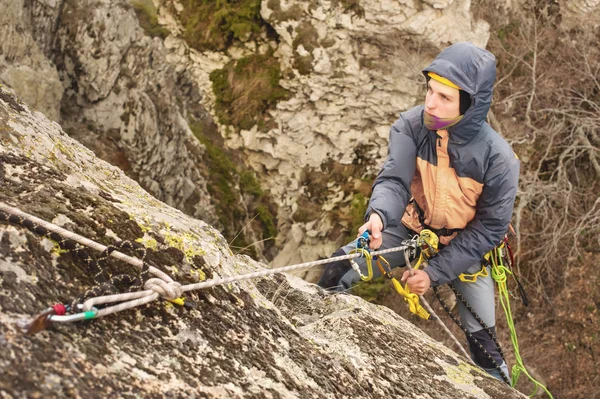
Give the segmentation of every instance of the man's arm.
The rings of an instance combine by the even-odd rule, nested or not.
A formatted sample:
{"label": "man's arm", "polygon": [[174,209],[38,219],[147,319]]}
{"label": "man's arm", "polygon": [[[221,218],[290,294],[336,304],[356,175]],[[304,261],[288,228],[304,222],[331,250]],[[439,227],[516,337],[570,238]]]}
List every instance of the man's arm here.
{"label": "man's arm", "polygon": [[365,221],[369,221],[371,214],[376,213],[380,216],[384,229],[389,225],[395,226],[399,224],[406,207],[411,196],[410,187],[416,168],[416,140],[410,126],[402,116],[393,125],[390,132],[387,158],[374,183],[372,193],[365,216]]}
{"label": "man's arm", "polygon": [[511,219],[518,185],[519,169],[519,162],[516,158],[504,159],[492,163],[485,176],[482,194],[478,200],[474,219],[439,254],[429,262],[429,267],[424,269],[431,280],[431,286],[441,285],[453,280],[469,268],[482,260],[483,255],[499,244],[507,230]]}

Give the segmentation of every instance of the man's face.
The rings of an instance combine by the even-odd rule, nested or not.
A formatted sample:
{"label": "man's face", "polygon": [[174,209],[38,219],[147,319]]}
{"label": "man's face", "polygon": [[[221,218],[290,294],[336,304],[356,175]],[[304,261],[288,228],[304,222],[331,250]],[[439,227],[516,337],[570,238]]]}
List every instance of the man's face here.
{"label": "man's face", "polygon": [[439,118],[453,118],[459,116],[460,112],[460,108],[459,90],[445,85],[433,79],[429,79],[427,92],[425,102],[425,111]]}

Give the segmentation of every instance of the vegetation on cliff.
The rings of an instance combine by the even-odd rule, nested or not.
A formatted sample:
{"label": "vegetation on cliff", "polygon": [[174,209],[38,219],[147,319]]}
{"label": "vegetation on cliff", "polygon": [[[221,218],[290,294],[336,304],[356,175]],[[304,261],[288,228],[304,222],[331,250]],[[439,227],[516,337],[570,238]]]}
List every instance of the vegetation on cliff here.
{"label": "vegetation on cliff", "polygon": [[[208,181],[208,190],[214,200],[214,204],[218,211],[218,218],[224,229],[222,233],[229,242],[234,252],[244,253],[256,258],[257,254],[253,243],[249,241],[248,228],[259,233],[259,238],[264,241],[264,248],[268,250],[272,246],[277,235],[276,220],[277,208],[268,194],[262,190],[254,172],[244,167],[242,162],[235,161],[236,154],[224,149],[205,134],[202,124],[193,120],[190,125],[194,134],[206,148],[209,173],[205,176]],[[249,220],[250,226],[245,225]]]}
{"label": "vegetation on cliff", "polygon": [[279,101],[289,98],[289,92],[281,87],[279,83],[281,76],[280,68],[277,59],[273,57],[272,50],[263,55],[255,54],[228,63],[224,68],[213,71],[210,76],[214,93],[216,97],[216,103],[215,110],[221,124],[226,125],[233,125],[235,129],[251,129],[255,124],[261,129],[270,127],[268,110],[275,106]]}
{"label": "vegetation on cliff", "polygon": [[183,37],[190,46],[201,51],[206,49],[219,51],[223,51],[236,42],[244,42],[258,38],[261,32],[270,29],[260,15],[260,0],[187,0],[182,2],[184,10],[179,16],[184,27]]}
{"label": "vegetation on cliff", "polygon": [[133,6],[140,25],[149,36],[155,37],[157,36],[163,39],[167,37],[170,33],[170,31],[159,24],[158,19],[157,10],[152,0],[136,0],[132,2]]}

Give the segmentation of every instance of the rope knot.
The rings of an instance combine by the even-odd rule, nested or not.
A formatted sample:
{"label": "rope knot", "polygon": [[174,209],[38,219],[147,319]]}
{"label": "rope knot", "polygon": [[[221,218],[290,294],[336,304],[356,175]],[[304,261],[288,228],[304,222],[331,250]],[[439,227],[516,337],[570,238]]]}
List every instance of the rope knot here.
{"label": "rope knot", "polygon": [[183,293],[183,289],[181,284],[175,281],[166,281],[160,278],[150,278],[145,282],[144,287],[147,290],[152,290],[158,294],[165,299],[169,300],[173,300],[181,297]]}

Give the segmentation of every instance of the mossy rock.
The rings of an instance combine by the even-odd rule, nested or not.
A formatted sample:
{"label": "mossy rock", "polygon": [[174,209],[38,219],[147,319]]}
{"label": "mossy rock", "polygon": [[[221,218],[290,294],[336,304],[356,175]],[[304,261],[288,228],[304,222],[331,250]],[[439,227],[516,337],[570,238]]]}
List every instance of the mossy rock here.
{"label": "mossy rock", "polygon": [[179,16],[184,28],[183,37],[191,47],[200,50],[207,50],[224,51],[237,41],[244,42],[258,37],[262,30],[273,35],[272,29],[265,23],[260,14],[260,0],[188,0],[182,2],[184,10]]}
{"label": "mossy rock", "polygon": [[278,101],[289,99],[290,93],[279,85],[281,77],[281,72],[278,60],[274,58],[272,52],[263,55],[255,54],[229,63],[222,69],[213,71],[210,75],[212,85],[216,98],[216,104],[215,109],[220,123],[226,125],[232,125],[240,129],[249,129],[256,125],[263,129],[268,126],[269,119],[268,110],[274,107]]}
{"label": "mossy rock", "polygon": [[294,4],[288,8],[284,10],[282,9],[280,0],[268,0],[267,7],[273,11],[269,19],[276,21],[281,22],[289,20],[298,20],[304,15],[304,11],[299,4]]}
{"label": "mossy rock", "polygon": [[333,0],[332,3],[335,6],[341,7],[344,12],[348,12],[353,14],[361,18],[364,17],[365,13],[364,9],[360,4],[360,0]]}
{"label": "mossy rock", "polygon": [[163,39],[170,35],[170,31],[159,24],[158,19],[157,10],[152,0],[136,0],[131,1],[140,25],[149,36],[154,37],[160,37]]}
{"label": "mossy rock", "polygon": [[292,43],[292,47],[296,50],[301,44],[308,52],[312,52],[318,45],[318,34],[314,26],[308,22],[303,22],[295,29],[296,35]]}
{"label": "mossy rock", "polygon": [[[190,127],[195,136],[206,147],[206,153],[208,190],[212,197],[219,216],[219,221],[223,227],[223,234],[232,247],[256,259],[257,255],[244,232],[246,228],[250,228],[265,240],[265,249],[274,246],[274,239],[277,235],[276,223],[277,208],[269,196],[262,190],[254,172],[243,168],[243,164],[233,152],[223,149],[205,133],[201,122],[191,121]],[[249,216],[252,221],[248,226],[244,225]]]}

